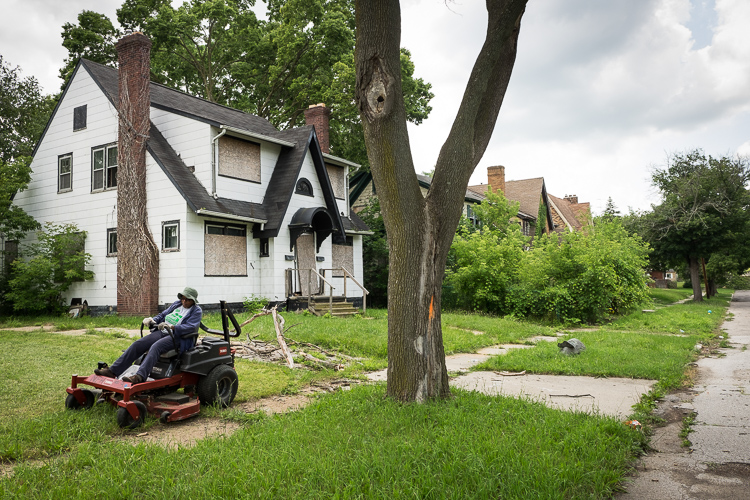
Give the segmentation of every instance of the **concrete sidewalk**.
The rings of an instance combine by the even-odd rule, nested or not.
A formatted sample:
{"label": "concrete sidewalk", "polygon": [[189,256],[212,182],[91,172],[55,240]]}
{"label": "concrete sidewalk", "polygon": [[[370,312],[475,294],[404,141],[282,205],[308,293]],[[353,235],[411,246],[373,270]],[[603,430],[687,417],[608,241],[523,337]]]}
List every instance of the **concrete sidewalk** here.
{"label": "concrete sidewalk", "polygon": [[[660,406],[660,412],[671,422],[667,426],[657,429],[652,439],[652,446],[658,451],[647,454],[637,467],[637,474],[625,485],[627,492],[617,498],[642,500],[655,499],[663,500],[678,499],[750,499],[750,350],[750,291],[736,291],[729,308],[730,316],[723,326],[731,347],[719,349],[718,355],[700,359],[697,364],[697,381],[691,391],[669,396]],[[681,418],[695,412],[693,431],[688,437],[692,444],[690,448],[681,447]]]}

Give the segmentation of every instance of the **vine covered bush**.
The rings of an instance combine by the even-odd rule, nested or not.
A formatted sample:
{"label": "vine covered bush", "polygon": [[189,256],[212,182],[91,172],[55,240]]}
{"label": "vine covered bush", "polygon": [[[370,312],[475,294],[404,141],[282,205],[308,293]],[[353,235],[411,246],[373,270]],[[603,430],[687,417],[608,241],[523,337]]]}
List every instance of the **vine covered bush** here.
{"label": "vine covered bush", "polygon": [[639,237],[629,235],[618,219],[597,219],[594,226],[572,233],[544,235],[535,238],[532,245],[520,232],[518,225],[511,220],[518,210],[499,195],[492,194],[475,210],[481,223],[480,231],[460,231],[453,244],[445,281],[454,300],[453,306],[465,309],[521,317],[531,317],[566,323],[595,322],[609,315],[618,314],[641,304],[648,299],[645,271],[649,248]]}

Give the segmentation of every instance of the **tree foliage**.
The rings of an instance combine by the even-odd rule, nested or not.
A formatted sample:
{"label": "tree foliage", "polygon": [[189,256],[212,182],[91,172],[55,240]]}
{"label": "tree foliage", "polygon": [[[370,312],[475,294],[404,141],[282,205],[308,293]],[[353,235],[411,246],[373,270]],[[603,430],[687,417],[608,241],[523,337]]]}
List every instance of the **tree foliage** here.
{"label": "tree foliage", "polygon": [[44,312],[59,312],[64,310],[62,295],[74,282],[93,279],[93,272],[85,269],[92,256],[83,250],[83,242],[86,233],[79,231],[75,225],[71,224],[58,225],[46,222],[44,230],[37,232],[37,242],[25,246],[22,253],[23,258],[15,260],[11,265],[12,270],[5,296],[6,301],[12,303],[14,311],[35,313]]}
{"label": "tree foliage", "polygon": [[[170,0],[125,0],[117,12],[118,21],[125,31],[140,30],[152,39],[152,80],[203,98],[266,118],[280,129],[304,124],[304,110],[311,104],[324,103],[332,110],[330,137],[331,153],[361,164],[367,168],[367,159],[359,116],[354,99],[354,12],[352,0],[267,0],[268,20],[258,19],[253,10],[254,0],[190,0],[175,8]],[[111,21],[101,14],[85,11],[79,17],[78,25],[66,24],[63,30],[64,46],[70,50],[62,76],[69,77],[79,57],[85,57],[114,67],[117,56],[113,46],[121,33],[114,29]],[[414,76],[414,65],[408,50],[402,49],[401,68],[409,121],[419,124],[430,114],[431,85]]]}
{"label": "tree foliage", "polygon": [[487,201],[475,209],[482,230],[468,234],[457,234],[451,249],[450,266],[446,274],[446,283],[453,288],[456,304],[460,308],[497,314],[540,318],[555,322],[592,322],[612,314],[617,314],[640,304],[647,298],[644,268],[647,263],[648,247],[639,237],[628,234],[619,220],[598,219],[594,228],[587,227],[580,232],[536,236],[532,247],[524,252],[529,240],[521,234],[519,225],[511,220],[519,207],[508,202],[501,195],[489,194]]}
{"label": "tree foliage", "polygon": [[36,79],[32,77],[21,78],[19,67],[11,67],[0,54],[0,236],[8,240],[19,240],[25,233],[39,227],[35,220],[18,207],[12,205],[12,199],[17,192],[26,189],[30,179],[31,155],[35,144],[42,132],[55,102],[54,98],[44,95]]}
{"label": "tree foliage", "polygon": [[[628,219],[629,228],[644,237],[653,247],[652,267],[664,269],[688,263],[695,300],[702,300],[700,264],[704,258],[716,272],[742,272],[750,262],[745,243],[749,234],[750,216],[750,195],[747,189],[747,183],[750,178],[750,164],[746,158],[714,157],[705,154],[702,150],[697,149],[688,152],[672,154],[665,168],[653,170],[652,183],[661,192],[661,204],[652,206],[651,211],[631,215]],[[710,259],[715,259],[715,263],[711,266]]]}

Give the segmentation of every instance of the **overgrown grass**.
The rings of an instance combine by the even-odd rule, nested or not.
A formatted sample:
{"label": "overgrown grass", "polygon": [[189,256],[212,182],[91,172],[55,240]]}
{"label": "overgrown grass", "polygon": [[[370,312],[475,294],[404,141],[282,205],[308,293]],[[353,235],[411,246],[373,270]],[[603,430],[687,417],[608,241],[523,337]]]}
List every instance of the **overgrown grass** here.
{"label": "overgrown grass", "polygon": [[553,410],[535,402],[456,391],[455,399],[409,406],[385,399],[383,385],[354,388],[351,392],[331,394],[295,413],[253,421],[230,438],[201,440],[195,447],[171,451],[159,446],[82,442],[65,457],[47,463],[16,468],[14,478],[0,481],[4,498],[225,498],[456,498],[600,498],[612,496],[643,438],[639,432],[628,429],[615,419]]}
{"label": "overgrown grass", "polygon": [[732,290],[721,289],[718,296],[701,302],[688,302],[659,309],[652,313],[644,313],[639,311],[620,318],[607,325],[607,329],[618,330],[659,332],[675,334],[704,335],[714,332],[723,319],[731,296]]}

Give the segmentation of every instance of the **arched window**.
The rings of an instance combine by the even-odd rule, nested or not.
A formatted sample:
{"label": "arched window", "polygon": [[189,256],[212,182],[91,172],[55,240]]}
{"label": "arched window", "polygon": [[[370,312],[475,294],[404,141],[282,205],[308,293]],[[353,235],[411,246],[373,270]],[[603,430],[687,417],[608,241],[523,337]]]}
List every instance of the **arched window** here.
{"label": "arched window", "polygon": [[297,181],[295,193],[303,195],[313,197],[313,191],[311,183],[305,178],[302,178]]}

